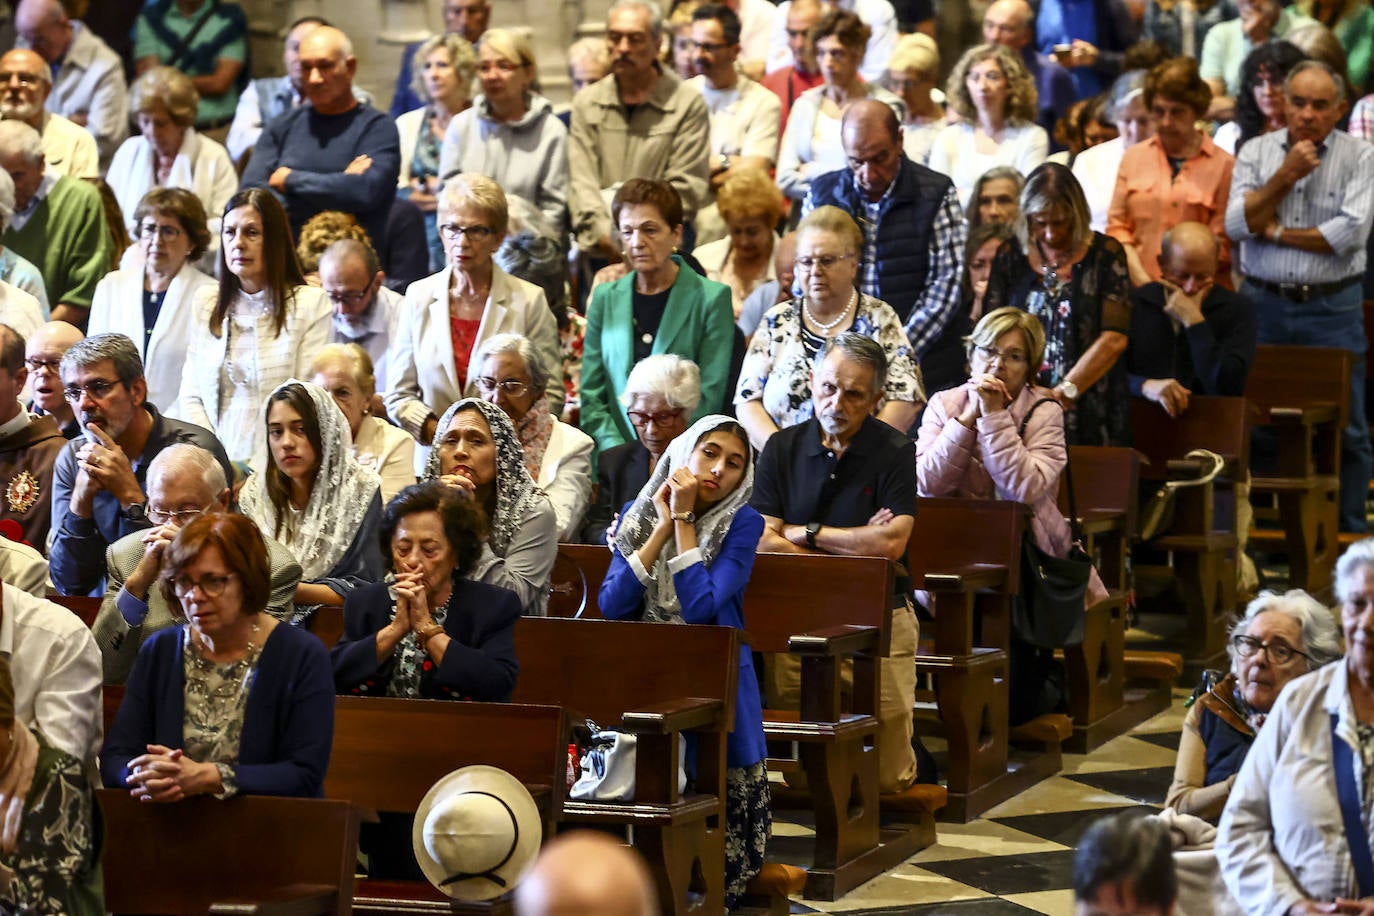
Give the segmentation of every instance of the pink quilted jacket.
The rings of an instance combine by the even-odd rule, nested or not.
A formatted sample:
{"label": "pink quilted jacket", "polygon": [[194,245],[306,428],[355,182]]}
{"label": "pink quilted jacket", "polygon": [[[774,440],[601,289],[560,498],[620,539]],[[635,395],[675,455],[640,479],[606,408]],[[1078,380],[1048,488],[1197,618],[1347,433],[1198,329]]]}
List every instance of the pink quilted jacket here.
{"label": "pink quilted jacket", "polygon": [[[1067,556],[1072,538],[1070,526],[1056,504],[1059,480],[1067,461],[1062,410],[1055,404],[1044,404],[1033,412],[1023,439],[1018,433],[1021,422],[1034,404],[1050,392],[1027,385],[1007,409],[980,417],[971,430],[956,420],[966,403],[969,390],[963,386],[934,394],[923,415],[916,448],[918,492],[920,496],[1010,499],[1025,503],[1032,508],[1031,533],[1037,546],[1056,557]],[[1106,597],[1107,592],[1095,568],[1091,573],[1086,600],[1088,607]]]}

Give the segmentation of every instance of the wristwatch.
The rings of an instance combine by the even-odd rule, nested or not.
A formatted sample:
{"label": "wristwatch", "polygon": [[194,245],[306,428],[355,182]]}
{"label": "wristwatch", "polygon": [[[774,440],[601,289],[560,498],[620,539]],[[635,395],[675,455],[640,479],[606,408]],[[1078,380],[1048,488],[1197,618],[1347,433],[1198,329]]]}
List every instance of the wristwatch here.
{"label": "wristwatch", "polygon": [[730,167],[730,159],[729,155],[723,153],[718,156],[717,165],[721,171],[727,171]]}
{"label": "wristwatch", "polygon": [[812,549],[817,549],[816,537],[823,526],[820,521],[813,521],[806,526],[806,538],[807,546]]}
{"label": "wristwatch", "polygon": [[671,519],[675,521],[684,521],[690,523],[695,523],[696,519],[696,514],[692,511],[688,511],[684,512],[671,512]]}
{"label": "wristwatch", "polygon": [[1058,388],[1069,401],[1076,401],[1079,395],[1079,389],[1074,383],[1064,378],[1059,385]]}
{"label": "wristwatch", "polygon": [[137,523],[147,521],[146,502],[140,503],[133,503],[124,509],[124,515],[130,521]]}

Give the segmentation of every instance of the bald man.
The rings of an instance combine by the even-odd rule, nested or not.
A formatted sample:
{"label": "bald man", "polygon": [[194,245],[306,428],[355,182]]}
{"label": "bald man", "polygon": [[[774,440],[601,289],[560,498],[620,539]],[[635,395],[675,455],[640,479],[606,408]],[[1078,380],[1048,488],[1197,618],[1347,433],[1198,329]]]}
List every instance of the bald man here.
{"label": "bald man", "polygon": [[386,277],[372,248],[354,239],[343,239],[331,244],[322,254],[319,265],[320,282],[330,300],[333,312],[332,343],[357,343],[367,351],[373,362],[377,392],[388,391],[386,354],[401,314],[403,297],[385,286]]}
{"label": "bald man", "polygon": [[[866,99],[848,105],[841,127],[841,138],[849,166],[814,178],[803,211],[830,204],[852,213],[863,229],[865,240],[860,260],[860,291],[888,303],[902,321],[915,358],[919,361],[928,394],[962,383],[966,377],[962,337],[971,329],[956,320],[967,226],[954,185],[948,177],[912,161],[903,151],[901,129],[893,110],[881,101]],[[910,419],[913,423],[920,404],[912,404]]]}
{"label": "bald man", "polygon": [[1213,283],[1221,250],[1217,239],[1205,224],[1185,221],[1164,234],[1160,255],[1162,280],[1141,286],[1134,290],[1128,368],[1131,393],[1155,402],[1172,417],[1186,411],[1191,395],[1242,396],[1257,344],[1254,302]]}
{"label": "bald man", "polygon": [[46,109],[88,129],[98,146],[101,171],[105,169],[119,144],[128,136],[129,115],[127,87],[122,60],[104,41],[81,22],[70,18],[59,0],[20,0],[14,13],[19,46],[33,49],[52,70],[52,89],[46,101]]}
{"label": "bald man", "polygon": [[1026,0],[995,0],[985,11],[982,28],[983,40],[988,43],[1004,45],[1020,55],[1037,88],[1039,109],[1038,123],[1053,137],[1055,122],[1066,114],[1078,96],[1072,75],[1051,56],[1038,53],[1035,46],[1034,10]]}
{"label": "bald man", "polygon": [[0,56],[0,119],[22,121],[40,133],[46,166],[58,174],[76,178],[97,178],[100,174],[99,151],[94,137],[84,128],[62,116],[45,109],[52,87],[50,67],[36,52],[25,49],[14,49]]}
{"label": "bald man", "polygon": [[400,164],[399,136],[392,118],[357,99],[352,90],[357,63],[350,40],[339,29],[321,25],[306,34],[298,48],[303,92],[309,104],[291,110],[266,124],[241,181],[241,187],[268,187],[282,200],[296,234],[309,218],[327,209],[352,213],[365,226],[375,246],[383,248],[388,213],[394,200]]}
{"label": "bald man", "polygon": [[58,320],[46,323],[26,339],[24,358],[25,366],[28,371],[28,386],[32,413],[38,416],[51,416],[66,440],[82,434],[72,406],[66,401],[59,368],[61,358],[71,346],[83,339],[84,335],[80,329],[66,321]]}
{"label": "bald man", "polygon": [[66,441],[54,418],[29,415],[20,401],[30,372],[25,363],[25,339],[11,327],[0,323],[0,519],[12,520],[18,525],[24,541],[45,550],[51,519],[51,489],[53,468]]}
{"label": "bald man", "polygon": [[647,868],[638,854],[605,834],[581,831],[559,836],[544,846],[537,861],[515,888],[515,908],[518,916],[652,916],[659,912],[655,890]]}

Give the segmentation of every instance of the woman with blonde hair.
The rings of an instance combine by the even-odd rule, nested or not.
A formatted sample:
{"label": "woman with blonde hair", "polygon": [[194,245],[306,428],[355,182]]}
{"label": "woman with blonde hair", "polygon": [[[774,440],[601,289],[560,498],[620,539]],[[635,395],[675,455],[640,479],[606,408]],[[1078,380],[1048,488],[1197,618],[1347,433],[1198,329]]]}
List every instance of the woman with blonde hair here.
{"label": "woman with blonde hair", "polygon": [[1035,84],[1019,57],[1001,45],[983,44],[967,50],[948,79],[946,90],[949,107],[964,120],[944,127],[934,139],[927,165],[934,170],[948,175],[955,185],[966,208],[976,179],[997,165],[1009,165],[1026,175],[1042,163],[1048,154],[1049,139],[1044,129],[1035,123],[1038,96]]}
{"label": "woman with blonde hair", "polygon": [[777,239],[775,228],[786,211],[785,200],[766,173],[758,169],[746,169],[729,177],[718,192],[718,209],[728,229],[727,237],[697,248],[693,254],[706,271],[707,278],[727,284],[731,289],[734,314],[738,319],[744,301],[758,286],[777,277],[772,257]]}
{"label": "woman with blonde hair", "polygon": [[921,33],[912,33],[900,37],[888,63],[886,87],[899,97],[906,107],[906,118],[902,123],[904,152],[912,161],[924,164],[927,160],[935,138],[945,123],[944,94],[937,86],[940,59],[938,49],[933,39]]}
{"label": "woman with blonde hair", "polygon": [[436,227],[436,213],[443,172],[441,166],[443,141],[456,116],[472,106],[471,92],[476,72],[476,56],[472,45],[458,33],[433,36],[418,46],[413,55],[412,75],[413,89],[426,104],[395,118],[400,141],[400,170],[398,176],[398,193],[416,205],[423,212],[430,253],[430,270],[437,270],[443,261],[443,249]]}
{"label": "woman with blonde hair", "polygon": [[483,174],[498,182],[507,195],[522,197],[535,203],[549,225],[561,236],[567,232],[568,132],[554,113],[552,103],[539,93],[538,68],[530,40],[519,32],[503,29],[489,29],[476,44],[477,68],[481,91],[471,108],[453,119],[443,137],[438,174],[445,180],[459,172]]}
{"label": "woman with blonde hair", "polygon": [[380,476],[382,502],[387,503],[403,489],[415,483],[415,439],[373,413],[376,391],[376,377],[372,359],[363,347],[355,343],[331,343],[321,350],[309,367],[313,383],[328,392],[347,419],[352,439],[352,452],[359,465],[373,470]]}

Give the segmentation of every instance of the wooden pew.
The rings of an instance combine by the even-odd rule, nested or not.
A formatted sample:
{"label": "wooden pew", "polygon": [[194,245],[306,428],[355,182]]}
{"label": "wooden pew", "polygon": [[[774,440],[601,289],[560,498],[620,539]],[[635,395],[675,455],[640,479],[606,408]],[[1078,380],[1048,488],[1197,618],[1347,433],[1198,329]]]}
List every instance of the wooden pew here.
{"label": "wooden pew", "polygon": [[1132,398],[1130,406],[1136,448],[1145,454],[1149,462],[1142,470],[1143,493],[1151,493],[1169,476],[1171,462],[1180,462],[1191,449],[1206,448],[1222,456],[1227,463],[1215,483],[1180,489],[1172,529],[1141,548],[1168,552],[1172,559],[1172,568],[1149,566],[1137,552],[1136,576],[1171,575],[1181,595],[1187,622],[1181,645],[1187,679],[1195,679],[1205,667],[1224,667],[1226,633],[1237,603],[1236,572],[1238,542],[1234,512],[1220,516],[1216,511],[1216,493],[1244,482],[1248,471],[1249,445],[1248,403],[1244,398],[1191,397],[1189,409],[1178,418],[1170,418],[1158,405],[1140,398]]}
{"label": "wooden pew", "polygon": [[115,913],[168,914],[211,913],[298,916],[350,913],[360,816],[355,804],[334,800],[241,796],[224,801],[199,797],[171,805],[143,804],[121,790],[101,789],[96,792],[105,825],[102,865],[106,908]]}
{"label": "wooden pew", "polygon": [[[513,702],[564,706],[571,719],[590,718],[603,727],[616,727],[637,734],[635,801],[622,803],[567,800],[563,809],[562,824],[633,830],[635,846],[650,864],[665,913],[716,912],[723,910],[725,791],[725,737],[733,727],[741,634],[732,628],[703,626],[671,627],[605,621],[526,617],[516,625],[516,650],[521,666]],[[679,795],[677,780],[680,762],[679,735],[690,731],[697,735],[696,791]]]}
{"label": "wooden pew", "polygon": [[1028,507],[1011,501],[921,497],[907,555],[914,587],[928,592],[934,622],[932,638],[923,640],[917,668],[933,675],[941,730],[947,742],[949,799],[944,816],[963,823],[1059,771],[1062,765],[1061,742],[1071,735],[1071,721],[1063,715],[1043,716],[1012,731],[1009,726],[1009,692],[1010,602],[1019,589],[1021,541],[1029,519]]}
{"label": "wooden pew", "polygon": [[[1159,653],[1125,652],[1127,606],[1131,588],[1127,560],[1131,543],[1136,535],[1141,454],[1132,448],[1075,446],[1070,448],[1075,500],[1083,542],[1108,591],[1108,598],[1086,610],[1083,642],[1056,654],[1064,660],[1073,733],[1064,746],[1075,753],[1085,753],[1169,707],[1173,680],[1155,677]],[[1058,505],[1068,518],[1069,507],[1067,474],[1061,481]]]}
{"label": "wooden pew", "polygon": [[1258,347],[1244,395],[1258,407],[1258,425],[1272,429],[1278,441],[1277,463],[1252,479],[1251,492],[1260,519],[1265,517],[1264,501],[1275,503],[1283,531],[1258,528],[1250,535],[1257,544],[1283,549],[1288,558],[1290,587],[1301,588],[1321,597],[1330,597],[1333,570],[1338,555],[1340,440],[1349,415],[1349,380],[1353,356],[1349,351],[1335,348],[1266,345]]}
{"label": "wooden pew", "polygon": [[[745,594],[745,616],[750,647],[759,652],[790,652],[802,657],[801,711],[765,710],[764,732],[770,740],[798,744],[808,791],[773,784],[773,805],[810,807],[815,819],[815,849],[804,892],[808,899],[832,900],[906,859],[935,841],[934,812],[944,805],[945,791],[937,786],[919,785],[897,795],[879,796],[875,741],[877,700],[876,659],[887,654],[891,617],[892,565],[882,558],[759,554]],[[555,570],[555,594],[566,583],[558,609],[600,616],[594,597],[609,565],[609,552],[601,547],[563,544]],[[842,667],[851,658],[858,663],[851,704],[842,699]],[[788,770],[791,761],[770,760],[770,768]],[[880,828],[880,808],[889,825]]]}
{"label": "wooden pew", "polygon": [[73,612],[89,627],[93,625],[101,605],[101,599],[87,596],[71,596],[51,595],[48,600]]}
{"label": "wooden pew", "polygon": [[[326,797],[349,800],[372,810],[412,814],[434,783],[459,767],[477,764],[499,767],[524,783],[538,803],[548,838],[561,815],[564,801],[568,735],[566,719],[560,707],[384,698],[340,697],[336,700],[334,737],[325,785]],[[458,904],[426,882],[359,879],[353,899],[353,910],[360,913],[420,912],[509,914],[512,910],[509,894],[485,904]]]}

